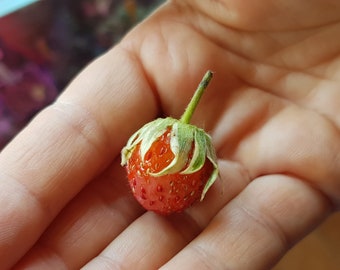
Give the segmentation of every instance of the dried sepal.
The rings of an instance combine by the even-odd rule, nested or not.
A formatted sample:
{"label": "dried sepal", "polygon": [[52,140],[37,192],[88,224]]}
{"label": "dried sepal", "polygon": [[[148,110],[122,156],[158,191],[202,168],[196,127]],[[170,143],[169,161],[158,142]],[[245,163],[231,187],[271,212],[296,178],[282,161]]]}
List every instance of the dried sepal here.
{"label": "dried sepal", "polygon": [[207,192],[216,180],[218,178],[219,172],[217,161],[217,158],[214,146],[212,145],[211,138],[208,134],[205,134],[207,144],[206,149],[207,153],[207,157],[210,161],[212,164],[214,168],[213,171],[205,185],[201,195],[201,201],[203,200]]}
{"label": "dried sepal", "polygon": [[150,173],[150,175],[155,176],[159,176],[181,172],[183,170],[187,163],[188,158],[194,138],[192,128],[190,128],[188,124],[181,123],[177,120],[171,127],[170,138],[170,148],[173,154],[174,154],[174,158],[169,165],[159,172],[154,173]]}
{"label": "dried sepal", "polygon": [[194,151],[191,159],[190,162],[185,170],[180,173],[183,174],[190,174],[200,170],[203,166],[205,162],[206,156],[206,138],[204,133],[206,133],[204,131],[198,128],[194,127]]}
{"label": "dried sepal", "polygon": [[176,120],[172,118],[168,117],[166,118],[159,118],[146,124],[132,135],[128,141],[126,145],[121,152],[121,164],[122,166],[126,165],[127,161],[131,156],[133,151],[138,144],[141,143],[141,147],[140,148],[142,161],[144,161],[145,155],[150,148],[153,142],[159,138],[163,134],[164,134],[168,127],[172,125]]}

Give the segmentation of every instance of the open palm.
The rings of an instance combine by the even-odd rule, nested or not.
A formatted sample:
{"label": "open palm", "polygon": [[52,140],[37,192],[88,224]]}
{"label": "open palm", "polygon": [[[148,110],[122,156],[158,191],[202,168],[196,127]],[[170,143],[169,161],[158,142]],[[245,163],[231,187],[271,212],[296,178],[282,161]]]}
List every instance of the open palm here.
{"label": "open palm", "polygon": [[[0,261],[5,269],[17,264],[15,269],[79,269],[82,265],[86,269],[209,269],[266,269],[276,263],[288,248],[321,222],[329,213],[340,205],[339,131],[340,83],[336,76],[340,70],[339,63],[340,5],[335,1],[288,1],[277,3],[273,1],[173,1],[165,5],[127,35],[122,42],[83,71],[53,105],[42,112],[0,155],[1,187],[0,232]],[[195,205],[183,213],[165,217],[141,209],[130,193],[119,158],[120,150],[130,135],[144,123],[160,115],[180,116],[202,75],[209,68],[216,73],[193,118],[193,122],[211,134],[218,153],[220,176],[203,202]]]}

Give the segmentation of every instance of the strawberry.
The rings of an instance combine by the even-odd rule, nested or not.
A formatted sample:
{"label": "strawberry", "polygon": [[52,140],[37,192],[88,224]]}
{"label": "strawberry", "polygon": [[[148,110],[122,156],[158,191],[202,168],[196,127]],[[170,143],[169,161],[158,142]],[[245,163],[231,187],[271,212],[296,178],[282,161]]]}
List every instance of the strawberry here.
{"label": "strawberry", "polygon": [[209,135],[203,130],[189,123],[192,115],[203,93],[212,77],[212,72],[208,71],[202,80],[193,97],[183,115],[179,120],[170,117],[164,118],[159,118],[145,125],[130,137],[126,145],[122,150],[122,160],[121,164],[126,167],[127,177],[133,194],[139,203],[146,209],[165,215],[182,211],[197,201],[204,199],[206,193],[218,176],[217,158]]}

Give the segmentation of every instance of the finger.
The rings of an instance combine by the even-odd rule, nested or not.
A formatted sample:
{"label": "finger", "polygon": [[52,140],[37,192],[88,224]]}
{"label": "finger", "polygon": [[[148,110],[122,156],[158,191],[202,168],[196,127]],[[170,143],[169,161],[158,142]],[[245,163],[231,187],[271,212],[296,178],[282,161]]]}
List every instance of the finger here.
{"label": "finger", "polygon": [[332,199],[335,205],[339,205],[340,189],[338,180],[340,176],[339,160],[340,142],[337,129],[328,121],[317,113],[298,107],[279,98],[274,97],[258,89],[248,87],[232,95],[225,114],[221,117],[212,134],[215,141],[219,156],[239,161],[247,168],[252,179],[261,175],[274,174],[282,172],[297,176],[315,185]]}
{"label": "finger", "polygon": [[[269,30],[278,31],[278,32],[292,29],[297,30],[307,28],[318,27],[336,21],[339,17],[339,12],[340,6],[332,3],[332,10],[329,10],[329,3],[326,1],[315,1],[312,3],[308,2],[308,7],[306,7],[307,2],[286,1],[285,3],[278,3],[271,1],[254,1],[248,2],[228,0],[223,0],[213,4],[209,1],[204,2],[196,1],[183,1],[178,3],[184,3],[193,9],[198,10],[202,13],[214,18],[221,24],[226,25],[235,29],[250,31],[268,32]],[[272,14],[276,15],[273,19]]]}
{"label": "finger", "polygon": [[221,175],[222,179],[215,184],[209,191],[204,201],[195,205],[187,210],[186,212],[165,217],[149,212],[140,217],[127,228],[97,257],[88,264],[83,269],[156,269],[166,262],[195,237],[196,237],[218,211],[230,200],[240,192],[249,181],[247,175],[239,165],[231,162],[222,161],[219,165],[221,170]]}
{"label": "finger", "polygon": [[56,103],[39,114],[27,128],[4,149],[0,156],[0,170],[1,174],[0,189],[0,204],[4,206],[0,208],[0,259],[4,270],[17,261],[38,238],[42,232],[65,204],[92,178],[108,165],[119,152],[127,137],[138,127],[157,113],[153,94],[144,78],[139,64],[124,51],[117,46],[115,49],[89,66],[68,88]]}
{"label": "finger", "polygon": [[[336,29],[326,29],[324,36],[318,33],[315,41],[310,39],[304,42],[317,44],[321,42],[326,46],[322,51],[318,52],[319,58],[313,58],[314,63],[309,63],[302,60],[311,59],[311,57],[305,55],[305,46],[299,43],[298,46],[287,45],[289,48],[294,47],[293,51],[287,50],[287,57],[280,54],[276,58],[291,59],[295,61],[296,57],[288,57],[288,55],[301,55],[302,59],[299,60],[303,63],[291,63],[291,69],[287,68],[287,63],[284,63],[284,67],[279,67],[281,65],[270,60],[266,63],[260,63],[256,61],[250,61],[240,57],[236,56],[230,58],[235,72],[247,83],[263,90],[276,96],[290,101],[305,108],[318,112],[324,116],[340,129],[340,120],[335,116],[339,114],[339,100],[340,96],[339,87],[339,82],[336,75],[338,71],[338,58],[335,56],[339,54],[339,41],[333,41],[333,37],[338,35],[340,28],[338,25]],[[255,39],[253,42],[261,44],[267,41],[257,37],[249,37]],[[316,44],[316,48],[310,52],[314,54],[319,48]],[[295,66],[307,65],[304,68]],[[311,68],[308,66],[316,66],[319,68]],[[238,46],[237,42],[234,46]]]}
{"label": "finger", "polygon": [[[340,142],[337,130],[330,124],[321,117],[313,113],[310,113],[300,108],[292,107],[287,107],[261,127],[257,133],[249,136],[248,140],[244,141],[237,154],[254,176],[283,172],[302,178],[316,186],[330,198],[334,204],[339,205],[340,187],[338,179],[340,175],[339,160]],[[250,153],[256,154],[256,158],[252,160]],[[264,147],[258,147],[261,145],[267,145]]]}
{"label": "finger", "polygon": [[131,193],[126,179],[125,172],[120,165],[120,159],[117,159],[104,174],[92,181],[66,206],[33,247],[20,261],[13,269],[78,269],[100,252],[126,227],[144,211],[138,204],[133,197]]}
{"label": "finger", "polygon": [[323,220],[330,211],[330,205],[323,195],[298,179],[282,175],[272,175],[258,178],[248,185],[244,191],[217,214],[204,231],[175,257],[160,269],[269,269],[275,264],[289,247]]}

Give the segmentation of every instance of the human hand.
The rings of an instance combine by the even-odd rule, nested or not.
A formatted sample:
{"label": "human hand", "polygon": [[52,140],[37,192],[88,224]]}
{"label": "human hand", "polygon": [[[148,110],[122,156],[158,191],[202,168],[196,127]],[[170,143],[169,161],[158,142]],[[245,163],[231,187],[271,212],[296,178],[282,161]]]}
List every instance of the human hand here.
{"label": "human hand", "polygon": [[[86,265],[84,269],[247,269],[266,269],[276,263],[288,248],[321,222],[325,217],[340,205],[339,160],[339,81],[336,77],[339,67],[339,4],[334,1],[293,1],[278,3],[271,1],[173,1],[164,6],[130,33],[119,45],[85,69],[64,92],[55,104],[43,111],[0,155],[1,188],[0,231],[0,261],[4,270],[19,261],[14,269],[76,269]],[[150,212],[145,213],[134,200],[127,185],[124,171],[119,165],[120,151],[129,136],[143,124],[159,115],[180,116],[202,74],[208,69],[215,71],[215,76],[194,115],[192,122],[210,132],[218,153],[221,177],[209,191],[204,201],[179,214],[163,217]]]}

